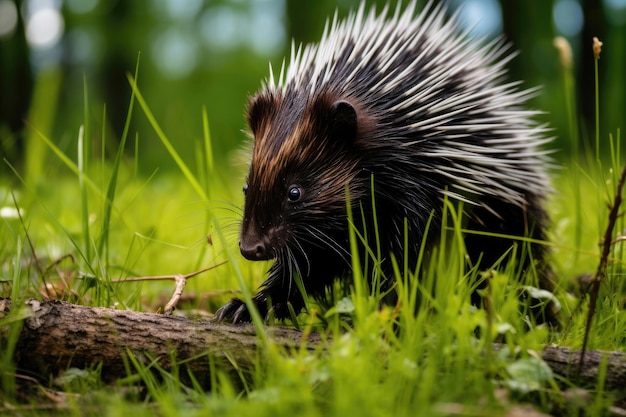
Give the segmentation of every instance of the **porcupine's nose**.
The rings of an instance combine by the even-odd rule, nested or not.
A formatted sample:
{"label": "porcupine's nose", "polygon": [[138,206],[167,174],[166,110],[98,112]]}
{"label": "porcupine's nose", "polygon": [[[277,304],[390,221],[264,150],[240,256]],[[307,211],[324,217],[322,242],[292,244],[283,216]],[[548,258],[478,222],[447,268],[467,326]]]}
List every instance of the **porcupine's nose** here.
{"label": "porcupine's nose", "polygon": [[262,260],[266,260],[270,259],[270,252],[269,243],[262,240],[258,240],[248,241],[242,237],[239,244],[241,253],[246,259],[254,261]]}

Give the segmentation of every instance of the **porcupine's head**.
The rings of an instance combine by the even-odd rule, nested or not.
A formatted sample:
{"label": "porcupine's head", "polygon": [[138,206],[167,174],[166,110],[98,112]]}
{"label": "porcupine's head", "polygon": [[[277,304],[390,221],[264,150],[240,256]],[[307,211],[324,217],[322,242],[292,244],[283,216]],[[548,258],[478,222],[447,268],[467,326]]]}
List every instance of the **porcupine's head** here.
{"label": "porcupine's head", "polygon": [[249,260],[275,259],[292,273],[297,272],[301,277],[309,274],[314,253],[322,252],[331,257],[347,259],[345,223],[347,185],[356,200],[363,191],[360,179],[357,145],[358,138],[363,136],[366,123],[359,115],[358,105],[324,91],[311,99],[296,93],[265,89],[250,100],[248,108],[248,124],[254,140],[250,169],[244,191],[246,195],[240,243],[241,253]]}

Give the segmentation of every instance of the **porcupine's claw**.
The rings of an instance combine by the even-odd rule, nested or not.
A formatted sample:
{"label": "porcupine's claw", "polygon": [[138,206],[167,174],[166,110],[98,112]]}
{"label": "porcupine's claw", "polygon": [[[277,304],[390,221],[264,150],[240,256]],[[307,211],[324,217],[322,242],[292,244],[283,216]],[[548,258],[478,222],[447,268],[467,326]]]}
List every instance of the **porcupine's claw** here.
{"label": "porcupine's claw", "polygon": [[[250,312],[247,304],[242,300],[238,298],[233,298],[225,305],[216,311],[213,321],[218,323],[225,322],[236,324],[249,323],[252,321]],[[268,310],[267,297],[262,296],[262,293],[258,293],[252,300],[261,317],[266,324],[269,321],[270,311]]]}
{"label": "porcupine's claw", "polygon": [[251,321],[250,314],[244,301],[237,298],[233,298],[226,304],[217,310],[215,313],[213,321],[218,323],[227,322],[234,324],[246,323]]}

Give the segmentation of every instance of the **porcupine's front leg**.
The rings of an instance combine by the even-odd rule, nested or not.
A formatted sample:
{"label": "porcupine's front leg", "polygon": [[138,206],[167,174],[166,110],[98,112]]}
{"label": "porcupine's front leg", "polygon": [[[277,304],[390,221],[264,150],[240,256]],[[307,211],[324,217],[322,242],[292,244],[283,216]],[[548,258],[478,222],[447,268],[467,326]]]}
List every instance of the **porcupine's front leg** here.
{"label": "porcupine's front leg", "polygon": [[[289,304],[297,314],[304,306],[304,300],[294,284],[288,288],[284,288],[282,284],[284,281],[276,277],[276,271],[272,270],[269,277],[262,285],[260,290],[252,299],[255,306],[261,317],[266,322],[272,317],[282,320],[290,317],[290,313]],[[233,298],[226,304],[216,311],[214,318],[215,322],[228,322],[234,324],[251,322],[251,315],[247,305],[244,301],[238,298]]]}
{"label": "porcupine's front leg", "polygon": [[[261,290],[252,300],[261,317],[267,322],[271,315],[278,319],[287,319],[290,315],[289,308],[289,304],[293,305],[294,311],[298,312],[302,307],[302,302],[296,299],[292,300],[287,300],[279,302],[272,302]],[[251,315],[247,304],[242,300],[238,298],[234,298],[215,312],[214,321],[219,323],[226,322],[237,324],[251,322]]]}

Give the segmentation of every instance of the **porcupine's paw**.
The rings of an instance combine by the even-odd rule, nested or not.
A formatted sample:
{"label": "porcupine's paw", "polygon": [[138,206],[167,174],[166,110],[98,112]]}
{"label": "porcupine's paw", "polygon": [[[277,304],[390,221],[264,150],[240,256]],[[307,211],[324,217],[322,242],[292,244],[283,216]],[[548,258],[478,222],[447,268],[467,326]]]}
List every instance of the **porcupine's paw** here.
{"label": "porcupine's paw", "polygon": [[246,323],[251,322],[251,317],[247,306],[243,300],[237,298],[233,298],[226,304],[216,311],[213,320],[218,323],[226,322],[234,324]]}
{"label": "porcupine's paw", "polygon": [[[293,304],[287,301],[270,305],[268,298],[259,292],[252,300],[262,320],[267,324],[274,319],[281,320],[291,317],[290,307],[296,311],[302,310],[302,303]],[[224,322],[234,324],[248,323],[252,321],[250,312],[247,304],[242,300],[237,298],[233,298],[225,305],[216,311],[213,320],[215,322],[220,323]]]}

